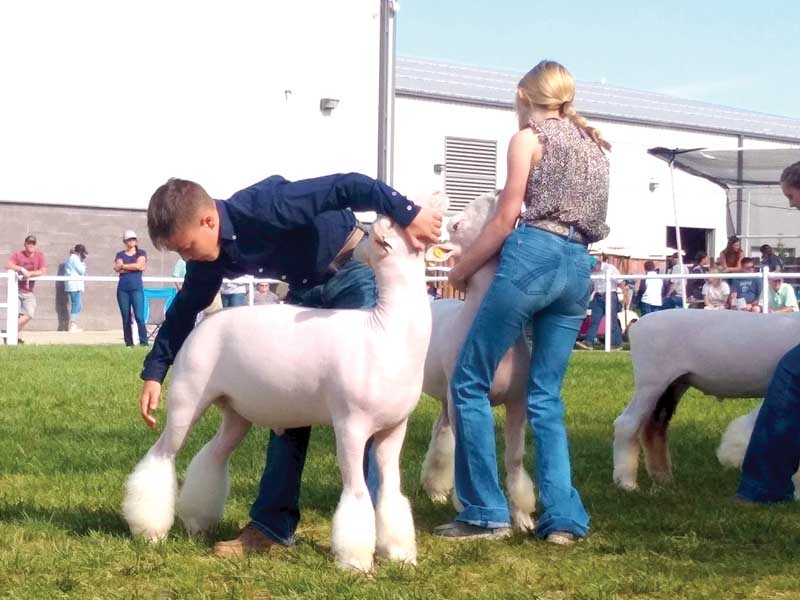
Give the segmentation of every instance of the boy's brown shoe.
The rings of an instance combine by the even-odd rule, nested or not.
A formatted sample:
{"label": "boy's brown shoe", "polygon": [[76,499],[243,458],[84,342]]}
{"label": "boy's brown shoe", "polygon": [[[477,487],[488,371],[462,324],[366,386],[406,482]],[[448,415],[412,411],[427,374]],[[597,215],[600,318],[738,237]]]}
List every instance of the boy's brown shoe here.
{"label": "boy's brown shoe", "polygon": [[227,541],[217,542],[214,546],[214,555],[218,557],[237,557],[252,553],[267,553],[276,542],[264,534],[251,524],[249,524],[242,529],[237,538]]}

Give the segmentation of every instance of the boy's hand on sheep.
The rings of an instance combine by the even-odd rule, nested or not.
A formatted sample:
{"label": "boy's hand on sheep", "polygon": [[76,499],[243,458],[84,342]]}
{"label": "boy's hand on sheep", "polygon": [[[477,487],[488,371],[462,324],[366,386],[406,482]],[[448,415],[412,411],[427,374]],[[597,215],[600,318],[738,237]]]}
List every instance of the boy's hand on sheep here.
{"label": "boy's hand on sheep", "polygon": [[448,273],[448,283],[456,290],[461,292],[465,292],[466,288],[467,278],[462,275],[457,263]]}
{"label": "boy's hand on sheep", "polygon": [[145,380],[140,398],[140,409],[141,415],[148,427],[155,430],[157,423],[152,414],[159,406],[161,390],[162,386],[159,382],[151,380]]}
{"label": "boy's hand on sheep", "polygon": [[439,210],[427,207],[423,207],[411,223],[404,230],[409,237],[412,245],[417,250],[424,250],[426,244],[436,242],[441,238],[442,214]]}

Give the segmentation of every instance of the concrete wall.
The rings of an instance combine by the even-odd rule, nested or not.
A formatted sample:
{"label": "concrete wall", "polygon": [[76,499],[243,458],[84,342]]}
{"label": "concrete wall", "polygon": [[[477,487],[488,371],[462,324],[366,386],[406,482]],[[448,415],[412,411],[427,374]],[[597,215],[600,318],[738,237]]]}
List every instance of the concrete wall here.
{"label": "concrete wall", "polygon": [[[44,253],[48,264],[48,275],[57,275],[73,246],[83,242],[89,253],[87,259],[88,275],[115,276],[113,265],[115,253],[125,248],[121,239],[124,229],[134,229],[140,237],[141,247],[148,252],[148,268],[144,275],[155,276],[170,276],[177,257],[174,253],[154,251],[148,244],[145,211],[38,205],[0,204],[0,257],[3,269],[8,258],[15,251],[23,249],[25,235],[32,233],[36,235],[38,249]],[[102,330],[122,328],[115,295],[116,283],[87,282],[81,324],[85,329]],[[60,282],[37,282],[35,289],[38,304],[36,317],[26,328],[33,330],[62,330],[66,328],[67,310],[67,299]],[[5,310],[0,312],[4,329]],[[1,295],[5,301],[5,290]]]}

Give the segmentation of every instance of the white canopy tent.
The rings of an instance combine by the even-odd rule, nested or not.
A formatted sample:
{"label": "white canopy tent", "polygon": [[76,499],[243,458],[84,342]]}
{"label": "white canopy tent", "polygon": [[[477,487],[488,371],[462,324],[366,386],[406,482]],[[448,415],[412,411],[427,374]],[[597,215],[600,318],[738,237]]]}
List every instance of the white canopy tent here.
{"label": "white canopy tent", "polygon": [[[754,149],[746,148],[715,150],[703,148],[685,149],[671,149],[660,147],[655,147],[648,150],[649,154],[667,162],[670,167],[671,190],[675,215],[676,244],[678,251],[679,269],[683,272],[683,255],[674,181],[674,170],[678,169],[692,175],[704,178],[727,190],[743,190],[759,187],[778,186],[783,168],[800,160],[800,148],[784,148]],[[741,194],[737,200],[737,216],[741,214]],[[737,230],[736,234],[741,236],[742,232]],[[737,219],[741,224],[741,216]]]}

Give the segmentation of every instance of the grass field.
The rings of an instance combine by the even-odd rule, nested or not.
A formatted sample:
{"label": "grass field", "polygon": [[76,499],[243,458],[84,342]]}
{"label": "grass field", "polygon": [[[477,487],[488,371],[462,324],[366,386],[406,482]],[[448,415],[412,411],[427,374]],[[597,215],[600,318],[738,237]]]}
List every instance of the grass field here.
{"label": "grass field", "polygon": [[[373,578],[344,573],[335,568],[329,550],[330,522],[340,488],[331,431],[321,427],[314,435],[304,476],[303,513],[297,546],[250,559],[220,561],[211,555],[212,540],[231,537],[245,521],[263,465],[266,430],[254,430],[232,458],[232,489],[223,522],[210,539],[191,539],[176,525],[166,542],[152,546],[131,539],[119,514],[124,479],[156,438],[141,422],[136,405],[142,350],[111,347],[0,347],[0,587],[0,598],[466,598],[616,600],[635,598],[662,599],[800,599],[796,560],[800,553],[799,506],[743,507],[730,502],[739,474],[720,468],[713,453],[728,420],[752,408],[754,401],[737,400],[721,403],[691,391],[680,406],[671,429],[676,481],[671,487],[653,488],[641,472],[642,492],[624,494],[611,483],[612,422],[631,396],[632,378],[628,353],[579,353],[574,356],[565,389],[575,479],[593,519],[588,541],[566,549],[520,536],[501,542],[447,542],[431,537],[432,528],[453,518],[452,508],[432,505],[418,487],[419,471],[437,405],[424,399],[412,419],[403,456],[405,490],[410,498],[418,531],[419,563],[415,569],[382,563]],[[220,415],[212,409],[192,435],[179,460],[179,473],[213,432]]]}

